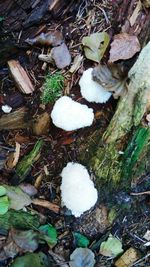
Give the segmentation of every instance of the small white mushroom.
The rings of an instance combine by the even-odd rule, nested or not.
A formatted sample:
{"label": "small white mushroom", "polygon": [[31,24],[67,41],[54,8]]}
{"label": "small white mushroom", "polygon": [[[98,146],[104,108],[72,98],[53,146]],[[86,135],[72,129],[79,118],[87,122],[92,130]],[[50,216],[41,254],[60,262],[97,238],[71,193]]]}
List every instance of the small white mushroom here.
{"label": "small white mushroom", "polygon": [[99,84],[92,79],[92,74],[93,68],[90,68],[85,71],[84,71],[82,76],[79,81],[80,88],[81,90],[81,94],[86,100],[90,102],[103,103],[107,102],[109,98],[110,98],[112,94],[106,90]]}
{"label": "small white mushroom", "polygon": [[65,96],[61,97],[55,102],[51,115],[52,120],[54,125],[64,130],[69,131],[75,130],[80,128],[92,125],[94,118],[94,116],[93,109],[89,108],[85,105],[83,105],[73,100],[69,97],[68,96]]}
{"label": "small white mushroom", "polygon": [[12,111],[12,107],[8,105],[2,105],[2,107],[1,108],[4,113],[10,113]]}
{"label": "small white mushroom", "polygon": [[82,165],[78,163],[69,162],[65,168],[64,167],[61,174],[62,178],[61,191],[62,204],[66,206],[67,208],[71,210],[72,214],[76,217],[78,217],[95,205],[97,201],[98,197],[98,193],[95,187],[93,182],[90,178],[90,176],[86,168]]}

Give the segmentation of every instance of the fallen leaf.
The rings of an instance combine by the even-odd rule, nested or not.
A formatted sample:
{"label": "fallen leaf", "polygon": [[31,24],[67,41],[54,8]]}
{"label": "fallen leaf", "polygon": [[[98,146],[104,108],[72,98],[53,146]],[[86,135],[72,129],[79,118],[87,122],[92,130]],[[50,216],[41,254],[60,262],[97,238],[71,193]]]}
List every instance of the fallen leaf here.
{"label": "fallen leaf", "polygon": [[9,232],[8,238],[7,238],[6,242],[3,247],[5,253],[8,259],[9,257],[14,258],[18,253],[27,252],[31,252],[35,251],[38,247],[38,237],[37,233],[32,230],[24,231],[13,229],[12,228]]}
{"label": "fallen leaf", "polygon": [[94,254],[90,249],[86,248],[76,248],[73,252],[70,257],[70,261],[69,263],[70,267],[93,267],[95,263],[95,256]]}
{"label": "fallen leaf", "polygon": [[38,252],[40,253],[27,253],[26,255],[19,257],[16,258],[10,266],[13,267],[31,267],[31,263],[32,263],[32,267],[52,267],[52,266],[49,261],[47,257],[43,252]]}
{"label": "fallen leaf", "polygon": [[94,68],[92,72],[92,76],[93,80],[100,84],[104,89],[110,92],[113,92],[113,97],[116,99],[124,93],[125,89],[126,78],[122,78],[121,75],[118,70],[119,68],[116,66],[115,65],[108,68],[107,65],[104,65],[100,64]]}
{"label": "fallen leaf", "polygon": [[116,238],[111,235],[110,235],[108,239],[107,240],[107,241],[102,242],[100,248],[100,254],[102,254],[104,256],[113,257],[113,258],[117,256],[123,252],[122,245],[121,241],[120,240]]}
{"label": "fallen leaf", "polygon": [[9,204],[10,204],[7,196],[1,196],[0,199],[0,215],[4,215],[6,212],[7,214],[7,212],[9,208]]}
{"label": "fallen leaf", "polygon": [[71,56],[69,51],[65,43],[63,43],[63,44],[57,47],[52,48],[51,52],[51,56],[53,60],[54,60],[56,65],[58,69],[62,69],[70,65],[71,61]]}
{"label": "fallen leaf", "polygon": [[137,2],[137,4],[130,18],[129,19],[129,20],[131,27],[135,24],[137,18],[141,9],[142,9],[142,4],[140,0]]}
{"label": "fallen leaf", "polygon": [[63,40],[63,36],[61,32],[59,31],[50,31],[46,33],[42,33],[34,38],[30,39],[31,38],[26,39],[26,42],[31,45],[39,44],[41,45],[45,45],[50,46],[48,45],[57,46],[61,44],[62,44]]}
{"label": "fallen leaf", "polygon": [[4,186],[0,186],[0,197],[6,195],[6,188]]}
{"label": "fallen leaf", "polygon": [[47,225],[43,225],[39,227],[39,230],[42,234],[42,239],[46,241],[49,246],[52,247],[55,245],[56,245],[57,241],[57,232],[55,228],[56,227],[54,227],[50,224],[45,224]]}
{"label": "fallen leaf", "polygon": [[103,56],[109,43],[109,35],[105,32],[102,32],[98,33],[94,33],[89,36],[85,37],[83,37],[82,42],[82,43],[84,47],[85,56],[89,59],[91,60],[99,63]]}
{"label": "fallen leaf", "polygon": [[138,39],[136,36],[128,34],[129,33],[121,33],[116,35],[115,34],[113,42],[111,44],[110,55],[109,62],[114,62],[121,59],[125,60],[126,59],[132,58],[136,53],[140,51],[140,44]]}
{"label": "fallen leaf", "polygon": [[128,267],[132,265],[133,263],[139,259],[139,256],[137,250],[133,249],[135,248],[130,248],[115,262],[115,266],[118,267]]}
{"label": "fallen leaf", "polygon": [[40,135],[44,135],[48,133],[50,126],[50,117],[48,113],[46,112],[43,113],[36,118],[35,122],[33,122],[32,129],[34,134],[39,136]]}
{"label": "fallen leaf", "polygon": [[82,57],[80,54],[75,57],[71,67],[69,71],[71,73],[75,73],[80,67],[81,63],[83,59],[83,55]]}
{"label": "fallen leaf", "polygon": [[74,231],[73,235],[76,246],[79,247],[85,248],[88,247],[89,243],[90,243],[89,239],[85,236],[79,233],[75,232]]}
{"label": "fallen leaf", "polygon": [[28,252],[32,252],[35,251],[38,247],[38,240],[36,232],[35,232],[32,230],[22,231],[14,229],[12,229],[11,232],[12,237],[16,244],[25,252],[30,251]]}
{"label": "fallen leaf", "polygon": [[16,141],[16,145],[15,152],[14,153],[10,153],[7,159],[6,163],[6,167],[10,170],[14,168],[17,164],[19,160],[20,152],[20,147],[21,147],[19,143],[17,142]]}
{"label": "fallen leaf", "polygon": [[32,196],[36,195],[37,194],[37,190],[33,185],[25,183],[20,184],[19,186],[22,190],[24,192],[31,197]]}
{"label": "fallen leaf", "polygon": [[9,197],[10,204],[10,208],[15,210],[19,210],[24,208],[26,206],[30,205],[32,201],[31,200],[29,196],[20,189],[22,188],[11,186],[6,185],[6,188],[7,192],[6,192],[8,199]]}

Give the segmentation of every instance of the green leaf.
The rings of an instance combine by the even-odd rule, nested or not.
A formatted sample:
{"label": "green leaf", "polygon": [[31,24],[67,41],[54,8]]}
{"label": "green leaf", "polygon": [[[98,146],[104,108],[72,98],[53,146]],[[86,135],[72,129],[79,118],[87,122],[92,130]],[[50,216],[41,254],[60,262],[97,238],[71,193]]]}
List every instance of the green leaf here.
{"label": "green leaf", "polygon": [[4,186],[0,186],[0,196],[2,196],[6,195],[6,188]]}
{"label": "green leaf", "polygon": [[4,196],[0,197],[0,215],[4,215],[6,212],[7,214],[7,212],[9,208],[9,201],[7,196]]}
{"label": "green leaf", "polygon": [[74,250],[70,257],[70,259],[69,266],[72,267],[94,267],[95,261],[95,256],[94,254],[90,249],[86,248],[78,248]]}
{"label": "green leaf", "polygon": [[27,253],[26,255],[19,257],[18,256],[10,266],[13,267],[32,267],[30,266],[35,267],[49,267],[53,266],[49,263],[47,256],[44,253],[40,252],[38,253]]}
{"label": "green leaf", "polygon": [[90,242],[88,238],[81,234],[76,232],[74,232],[73,235],[75,242],[78,247],[83,247],[84,248],[88,247],[88,246]]}
{"label": "green leaf", "polygon": [[113,257],[113,258],[117,256],[123,252],[122,245],[121,241],[111,235],[110,235],[108,239],[107,240],[107,241],[101,243],[100,249],[100,253],[105,256]]}
{"label": "green leaf", "polygon": [[24,208],[26,206],[30,205],[32,201],[31,200],[30,196],[28,195],[24,192],[22,190],[20,187],[10,186],[6,185],[6,191],[7,189],[6,193],[9,199],[10,203],[10,208],[15,210],[19,210]]}
{"label": "green leaf", "polygon": [[45,224],[47,225],[43,225],[39,227],[40,232],[44,234],[40,236],[42,239],[46,241],[49,246],[54,246],[57,242],[57,232],[55,228],[50,224]]}
{"label": "green leaf", "polygon": [[83,37],[82,42],[82,43],[84,47],[85,56],[89,59],[91,60],[99,63],[103,56],[109,43],[110,37],[109,39],[109,35],[105,32],[100,32],[102,33],[94,33],[89,36],[85,37]]}
{"label": "green leaf", "polygon": [[4,20],[4,17],[0,16],[0,22]]}

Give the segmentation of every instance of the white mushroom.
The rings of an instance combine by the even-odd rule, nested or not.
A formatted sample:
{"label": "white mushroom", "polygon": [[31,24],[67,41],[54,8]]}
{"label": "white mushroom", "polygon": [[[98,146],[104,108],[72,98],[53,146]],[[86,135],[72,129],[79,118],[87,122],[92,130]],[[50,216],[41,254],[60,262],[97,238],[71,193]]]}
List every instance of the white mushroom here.
{"label": "white mushroom", "polygon": [[64,96],[62,97],[61,97],[55,102],[51,115],[52,120],[55,126],[56,126],[67,131],[70,131],[78,129],[84,127],[92,125],[94,118],[94,116],[93,109],[89,108],[85,105],[83,105],[73,100],[69,97],[68,96]]}
{"label": "white mushroom", "polygon": [[90,102],[103,103],[107,102],[109,98],[110,98],[112,94],[106,90],[99,84],[92,79],[92,74],[93,68],[90,68],[85,71],[84,71],[82,76],[79,81],[80,88],[81,90],[81,94],[86,100]]}
{"label": "white mushroom", "polygon": [[69,162],[65,168],[63,169],[61,174],[62,178],[61,191],[62,204],[66,206],[67,208],[71,210],[72,214],[76,217],[78,217],[86,211],[93,207],[97,201],[98,197],[98,194],[93,182],[90,178],[90,176],[86,168],[82,165],[78,163]]}

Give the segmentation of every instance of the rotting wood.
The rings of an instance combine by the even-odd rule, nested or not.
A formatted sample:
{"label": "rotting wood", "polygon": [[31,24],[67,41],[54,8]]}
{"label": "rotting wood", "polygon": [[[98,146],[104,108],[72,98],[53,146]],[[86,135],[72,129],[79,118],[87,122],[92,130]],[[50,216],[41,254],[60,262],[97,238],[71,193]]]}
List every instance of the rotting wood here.
{"label": "rotting wood", "polygon": [[26,128],[30,126],[30,122],[27,120],[28,116],[28,111],[25,107],[21,107],[23,108],[20,108],[15,111],[8,114],[5,114],[0,117],[0,131],[3,130],[9,130],[18,129],[22,129]]}
{"label": "rotting wood", "polygon": [[[120,99],[115,113],[110,123],[96,149],[93,150],[93,143],[88,148],[88,153],[92,156],[88,163],[90,167],[96,176],[97,185],[101,194],[108,194],[116,189],[120,190],[121,189],[126,190],[130,188],[132,176],[137,162],[148,147],[148,143],[150,139],[150,134],[149,125],[144,124],[143,115],[149,110],[150,104],[150,41],[143,49],[134,65],[131,69],[128,75],[130,81],[128,89]],[[130,159],[130,158],[132,158],[132,164]],[[103,187],[105,190],[101,191]]]}
{"label": "rotting wood", "polygon": [[19,61],[15,60],[9,60],[8,63],[9,68],[12,76],[19,90],[25,94],[32,94],[34,90],[34,87],[29,78],[26,72],[22,66],[20,65]]}

